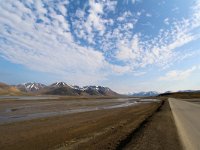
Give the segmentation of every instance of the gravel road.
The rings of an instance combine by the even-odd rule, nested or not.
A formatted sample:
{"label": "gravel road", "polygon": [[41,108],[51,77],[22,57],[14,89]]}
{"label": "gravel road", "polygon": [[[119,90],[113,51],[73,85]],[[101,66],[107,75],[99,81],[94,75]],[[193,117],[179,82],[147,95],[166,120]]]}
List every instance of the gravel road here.
{"label": "gravel road", "polygon": [[178,99],[170,98],[169,99],[170,105],[174,116],[176,125],[178,129],[178,132],[179,134],[185,150],[200,150],[200,116],[200,106],[199,104],[186,101]]}

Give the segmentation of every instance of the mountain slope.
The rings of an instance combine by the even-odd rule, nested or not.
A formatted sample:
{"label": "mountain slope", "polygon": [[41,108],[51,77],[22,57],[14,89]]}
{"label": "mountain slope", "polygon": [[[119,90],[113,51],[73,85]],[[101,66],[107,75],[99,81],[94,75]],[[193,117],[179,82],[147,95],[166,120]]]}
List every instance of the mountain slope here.
{"label": "mountain slope", "polygon": [[13,86],[8,85],[4,83],[1,83],[0,81],[0,95],[19,95],[23,93],[17,88]]}

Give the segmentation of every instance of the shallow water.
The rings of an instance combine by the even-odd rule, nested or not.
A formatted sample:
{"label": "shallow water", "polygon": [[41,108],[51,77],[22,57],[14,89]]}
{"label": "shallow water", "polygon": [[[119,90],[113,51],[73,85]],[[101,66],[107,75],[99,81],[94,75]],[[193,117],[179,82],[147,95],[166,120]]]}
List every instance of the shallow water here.
{"label": "shallow water", "polygon": [[13,99],[18,100],[35,100],[50,99],[57,99],[60,97],[56,96],[0,96],[0,100],[5,99],[10,100],[8,99],[12,99],[13,101]]}
{"label": "shallow water", "polygon": [[[82,112],[94,111],[97,110],[112,109],[117,108],[126,107],[138,104],[145,103],[139,101],[145,99],[131,98],[107,99],[99,99],[87,100],[83,99],[63,100],[56,100],[56,99],[51,97],[50,98],[55,100],[45,101],[42,100],[45,99],[49,98],[49,97],[42,97],[44,96],[38,97],[32,97],[34,96],[28,97],[19,97],[21,96],[14,97],[10,97],[6,96],[6,98],[1,96],[1,99],[6,99],[6,102],[5,100],[0,103],[0,124],[18,121],[29,120],[33,119],[60,115],[64,115]],[[147,101],[149,102],[154,101],[154,99],[150,100]],[[31,100],[38,100],[36,101],[29,101]],[[19,101],[15,101],[16,99],[19,100]]]}

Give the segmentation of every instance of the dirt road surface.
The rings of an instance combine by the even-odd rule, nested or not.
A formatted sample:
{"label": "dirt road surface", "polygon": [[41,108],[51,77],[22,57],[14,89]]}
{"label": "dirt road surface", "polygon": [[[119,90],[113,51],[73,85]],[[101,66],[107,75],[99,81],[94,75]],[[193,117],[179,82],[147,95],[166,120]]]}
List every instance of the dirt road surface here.
{"label": "dirt road surface", "polygon": [[182,141],[185,150],[200,150],[200,106],[199,104],[181,100],[176,99],[172,98],[169,98],[170,105],[173,113],[178,130],[178,132]]}

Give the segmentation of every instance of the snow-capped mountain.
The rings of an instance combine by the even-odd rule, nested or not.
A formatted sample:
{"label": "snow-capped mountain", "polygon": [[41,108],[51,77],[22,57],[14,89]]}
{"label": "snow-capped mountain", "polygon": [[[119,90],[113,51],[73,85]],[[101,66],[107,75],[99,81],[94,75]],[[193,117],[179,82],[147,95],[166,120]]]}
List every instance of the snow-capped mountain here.
{"label": "snow-capped mountain", "polygon": [[62,87],[69,87],[67,83],[63,82],[56,82],[52,84],[48,87],[53,87],[57,88]]}
{"label": "snow-capped mountain", "polygon": [[105,90],[111,90],[109,88],[101,86],[85,86],[81,89],[85,91],[90,90],[98,91]]}
{"label": "snow-capped mountain", "polygon": [[26,83],[17,85],[16,86],[17,88],[24,92],[33,92],[40,91],[40,90],[45,88],[46,86],[46,85],[39,83],[31,82]]}
{"label": "snow-capped mountain", "polygon": [[90,93],[95,93],[96,92],[100,94],[103,94],[107,92],[111,92],[112,90],[107,87],[99,86],[86,86],[80,87],[76,85],[75,86],[71,85],[70,86],[71,88],[77,90],[84,91]]}
{"label": "snow-capped mountain", "polygon": [[118,94],[107,87],[99,86],[86,86],[80,87],[76,85],[68,85],[67,83],[63,82],[56,82],[48,86],[45,85],[40,83],[30,82],[28,83],[27,83],[16,85],[16,87],[20,90],[24,92],[32,92],[40,94],[57,95],[75,95],[73,96],[80,95],[86,95],[84,96],[90,95],[107,96],[114,96],[118,95]]}
{"label": "snow-capped mountain", "polygon": [[83,88],[76,85],[69,85],[72,89],[81,90],[83,90]]}
{"label": "snow-capped mountain", "polygon": [[150,91],[146,92],[141,92],[128,94],[132,96],[143,97],[155,96],[159,95],[159,93],[155,91]]}
{"label": "snow-capped mountain", "polygon": [[113,95],[118,94],[112,91],[112,90],[107,87],[99,86],[84,86],[82,89],[87,93],[91,95],[112,95],[115,94]]}
{"label": "snow-capped mountain", "polygon": [[86,86],[80,87],[76,85],[72,86],[74,85],[67,85],[66,83],[62,82],[56,82],[58,83],[54,83],[47,88],[50,89],[46,91],[45,94],[58,95],[87,95],[110,96],[114,96],[118,95],[117,93],[106,87],[100,86]]}

